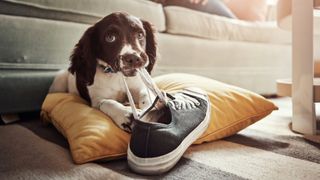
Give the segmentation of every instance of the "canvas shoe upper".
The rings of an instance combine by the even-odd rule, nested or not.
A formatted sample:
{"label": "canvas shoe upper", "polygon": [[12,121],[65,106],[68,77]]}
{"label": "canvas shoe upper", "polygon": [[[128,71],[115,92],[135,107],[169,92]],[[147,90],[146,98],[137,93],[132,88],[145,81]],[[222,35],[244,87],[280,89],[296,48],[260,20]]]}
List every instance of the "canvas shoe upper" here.
{"label": "canvas shoe upper", "polygon": [[210,103],[208,97],[205,92],[197,88],[188,88],[174,94],[172,100],[168,101],[165,107],[161,109],[161,115],[157,122],[152,122],[136,121],[133,129],[131,138],[128,149],[128,163],[131,169],[138,173],[147,174],[159,174],[170,170],[177,162],[181,157],[185,151],[206,129],[210,120]]}

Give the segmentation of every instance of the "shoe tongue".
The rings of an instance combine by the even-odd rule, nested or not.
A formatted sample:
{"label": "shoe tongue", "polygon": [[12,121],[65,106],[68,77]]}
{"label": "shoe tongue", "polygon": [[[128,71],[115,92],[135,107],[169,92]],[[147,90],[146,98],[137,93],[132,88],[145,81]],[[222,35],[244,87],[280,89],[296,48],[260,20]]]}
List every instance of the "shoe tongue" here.
{"label": "shoe tongue", "polygon": [[163,106],[162,108],[158,110],[159,109],[153,109],[148,112],[141,120],[144,123],[155,123],[166,124],[170,124],[171,122],[171,115],[170,108],[166,106]]}
{"label": "shoe tongue", "polygon": [[157,122],[159,123],[166,124],[170,124],[172,120],[171,117],[171,113],[169,109],[170,108],[165,107],[164,109],[163,107],[163,115],[159,118]]}

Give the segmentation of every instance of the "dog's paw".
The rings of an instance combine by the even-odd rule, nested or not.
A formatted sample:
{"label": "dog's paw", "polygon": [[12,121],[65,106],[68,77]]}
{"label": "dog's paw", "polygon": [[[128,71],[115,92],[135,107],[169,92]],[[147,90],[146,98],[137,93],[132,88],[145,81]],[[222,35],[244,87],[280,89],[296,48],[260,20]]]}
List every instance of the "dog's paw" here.
{"label": "dog's paw", "polygon": [[131,133],[134,125],[134,121],[133,118],[134,120],[133,116],[129,116],[131,117],[127,117],[126,121],[125,119],[126,122],[123,122],[120,127],[122,129],[127,132]]}
{"label": "dog's paw", "polygon": [[119,116],[115,119],[114,120],[115,122],[118,126],[119,127],[124,130],[130,133],[130,131],[131,133],[134,125],[134,120],[132,112],[130,108],[128,107],[129,108],[125,108],[121,114],[119,114]]}
{"label": "dog's paw", "polygon": [[133,121],[126,123],[122,123],[121,125],[121,129],[122,129],[127,132],[130,133],[131,133],[134,125],[133,126]]}

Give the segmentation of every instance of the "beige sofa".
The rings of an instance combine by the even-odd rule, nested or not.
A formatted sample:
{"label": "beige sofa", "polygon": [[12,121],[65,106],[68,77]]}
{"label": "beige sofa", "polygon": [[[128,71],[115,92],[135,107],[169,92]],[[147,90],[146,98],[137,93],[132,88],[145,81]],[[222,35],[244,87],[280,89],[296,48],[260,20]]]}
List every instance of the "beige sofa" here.
{"label": "beige sofa", "polygon": [[278,29],[275,22],[249,22],[221,17],[178,7],[165,7],[164,11],[166,18],[166,31],[163,33],[159,33],[160,51],[162,56],[156,69],[156,74],[162,74],[176,71],[203,75],[214,79],[242,87],[256,92],[262,94],[272,94],[276,93],[276,79],[290,76],[291,56],[291,33]]}
{"label": "beige sofa", "polygon": [[291,55],[290,50],[290,33],[277,29],[275,22],[252,23],[208,14],[180,7],[166,7],[148,0],[97,0],[93,1],[79,0],[2,0],[0,4],[0,72],[2,76],[0,83],[5,85],[0,87],[0,91],[5,93],[0,93],[0,113],[38,110],[56,71],[68,66],[70,53],[86,28],[108,14],[115,11],[124,11],[152,22],[158,31],[158,37],[160,57],[153,75],[158,75],[173,72],[182,72],[203,75],[221,81],[242,87],[263,94],[276,94],[276,79],[290,76]]}

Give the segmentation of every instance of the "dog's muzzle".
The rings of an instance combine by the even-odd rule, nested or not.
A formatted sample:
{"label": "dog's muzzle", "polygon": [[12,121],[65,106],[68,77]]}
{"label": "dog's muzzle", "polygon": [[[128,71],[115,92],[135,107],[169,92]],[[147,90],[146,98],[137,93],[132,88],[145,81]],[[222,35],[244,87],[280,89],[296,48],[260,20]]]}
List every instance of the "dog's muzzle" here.
{"label": "dog's muzzle", "polygon": [[126,54],[122,56],[121,59],[122,62],[119,64],[123,64],[119,66],[122,72],[125,76],[135,76],[137,72],[136,69],[143,67],[144,67],[147,61],[141,57],[135,54]]}

